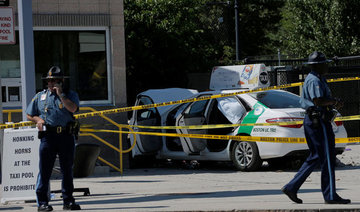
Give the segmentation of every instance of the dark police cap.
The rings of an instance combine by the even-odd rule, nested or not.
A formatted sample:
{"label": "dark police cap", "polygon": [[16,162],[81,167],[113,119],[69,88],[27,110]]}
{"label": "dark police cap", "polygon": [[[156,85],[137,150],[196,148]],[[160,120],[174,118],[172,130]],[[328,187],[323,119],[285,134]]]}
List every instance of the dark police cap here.
{"label": "dark police cap", "polygon": [[315,51],[309,55],[308,62],[304,62],[303,64],[309,64],[307,65],[315,64],[319,64],[332,62],[332,60],[330,60],[326,59],[325,53],[324,55],[322,52]]}
{"label": "dark police cap", "polygon": [[59,68],[61,67],[56,66],[52,66],[49,70],[46,77],[41,78],[44,79],[58,79],[67,78],[66,76],[65,78],[63,71]]}

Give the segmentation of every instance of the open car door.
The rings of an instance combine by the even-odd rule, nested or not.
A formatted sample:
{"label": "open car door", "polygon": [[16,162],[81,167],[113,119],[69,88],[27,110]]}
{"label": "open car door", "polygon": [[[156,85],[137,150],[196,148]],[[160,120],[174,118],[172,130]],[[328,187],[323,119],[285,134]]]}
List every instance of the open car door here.
{"label": "open car door", "polygon": [[[240,123],[241,118],[247,113],[246,109],[236,97],[225,97],[204,101],[206,100],[192,103],[177,117],[177,126],[203,125],[220,124],[231,124]],[[198,153],[206,148],[213,152],[221,151],[227,147],[228,140],[200,139],[183,137],[181,140],[184,152],[190,154],[194,154]],[[177,133],[192,134],[205,134],[226,135],[231,133],[234,128],[232,126],[227,128],[203,129],[177,129]]]}
{"label": "open car door", "polygon": [[[206,117],[206,111],[209,100],[202,100],[204,101],[199,101],[191,103],[176,119],[176,126],[203,125],[207,124]],[[182,137],[181,140],[184,152],[190,154],[194,154],[198,153],[206,148],[206,140],[208,139],[204,139],[192,138]],[[177,129],[177,132],[183,134],[206,134],[208,129]]]}
{"label": "open car door", "polygon": [[[147,108],[149,109],[144,109],[135,111],[135,120],[134,125],[145,126],[159,126],[161,122],[161,117],[157,109],[155,108]],[[137,134],[137,145],[139,149],[142,153],[154,153],[162,148],[162,137],[160,136],[146,135],[141,135]],[[151,98],[147,96],[139,96],[136,105],[144,105],[153,104],[153,102]],[[160,132],[160,130],[154,129],[133,128],[135,132]]]}

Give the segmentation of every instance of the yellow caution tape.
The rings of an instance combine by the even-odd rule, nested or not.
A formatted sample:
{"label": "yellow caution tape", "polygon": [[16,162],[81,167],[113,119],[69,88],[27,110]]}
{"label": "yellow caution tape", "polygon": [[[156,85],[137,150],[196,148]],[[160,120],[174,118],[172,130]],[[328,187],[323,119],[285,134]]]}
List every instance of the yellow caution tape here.
{"label": "yellow caution tape", "polygon": [[360,77],[348,77],[346,78],[341,78],[331,79],[327,79],[327,82],[331,83],[334,82],[338,82],[349,81],[360,80]]}
{"label": "yellow caution tape", "polygon": [[[230,128],[242,126],[279,126],[294,125],[303,124],[303,121],[292,121],[288,122],[267,123],[256,123],[236,124],[223,124],[203,125],[198,125],[178,126],[156,126],[136,125],[127,125],[119,124],[119,126],[125,126],[133,128],[150,129],[207,129],[226,128]],[[338,117],[333,121],[347,121],[360,120],[360,115],[352,115],[354,116],[348,116]],[[100,126],[100,125],[86,124],[81,127],[87,128],[91,128],[96,126]]]}
{"label": "yellow caution tape", "polygon": [[[244,136],[222,135],[200,134],[186,134],[168,133],[146,132],[134,132],[114,130],[104,130],[84,129],[79,130],[82,132],[98,132],[121,133],[133,134],[146,135],[158,136],[179,137],[185,137],[194,138],[207,139],[230,140],[242,141],[261,142],[284,143],[306,143],[306,139],[304,138],[290,137],[266,137]],[[360,142],[360,137],[352,137],[350,138],[336,138],[335,141],[337,143],[353,143]]]}
{"label": "yellow caution tape", "polygon": [[349,121],[356,120],[360,120],[360,115],[354,115],[352,116],[344,116],[338,117],[334,120],[337,121]]}
{"label": "yellow caution tape", "polygon": [[27,122],[22,122],[10,124],[0,124],[0,130],[2,129],[17,128],[27,126],[31,126],[36,124],[34,123],[29,121]]}
{"label": "yellow caution tape", "polygon": [[[130,111],[134,110],[138,110],[156,107],[166,106],[185,103],[199,101],[212,99],[226,97],[248,93],[263,91],[293,87],[301,86],[303,83],[301,82],[297,82],[299,83],[283,84],[285,85],[266,87],[268,88],[260,88],[249,90],[230,93],[219,94],[210,96],[204,96],[196,98],[193,98],[182,100],[166,102],[153,104],[143,105],[128,107],[112,109],[94,112],[85,113],[79,114],[74,115],[75,119],[85,118],[90,117],[117,113]],[[21,123],[7,124],[0,124],[0,129],[15,128],[27,126],[36,125],[31,122],[19,122]],[[347,78],[342,78],[332,79],[326,80],[329,82],[338,82],[347,81],[360,80],[360,77],[349,77]],[[342,119],[338,121],[343,121]],[[262,126],[267,126],[266,124]],[[358,119],[353,119],[356,120]]]}
{"label": "yellow caution tape", "polygon": [[266,88],[259,88],[250,90],[234,92],[232,93],[227,93],[219,94],[208,96],[202,96],[200,97],[181,100],[166,102],[151,104],[128,107],[113,109],[105,110],[101,111],[77,114],[73,116],[78,119],[81,118],[85,118],[95,116],[117,113],[130,111],[137,110],[152,108],[157,107],[166,106],[185,103],[200,101],[218,98],[226,97],[243,94],[248,93],[263,91],[293,87],[296,87],[301,85],[304,83],[298,82],[300,83],[295,83],[282,85],[278,86],[273,86]]}
{"label": "yellow caution tape", "polygon": [[[249,90],[223,94],[219,94],[210,96],[204,96],[196,98],[193,98],[182,100],[173,101],[160,103],[143,105],[128,107],[113,109],[94,112],[84,113],[75,115],[75,118],[83,118],[102,115],[109,114],[124,112],[136,110],[146,109],[156,107],[166,106],[185,103],[199,101],[212,99],[233,96],[248,93],[263,91],[278,89],[281,89],[293,87],[297,87],[303,85],[303,82],[298,82],[296,83],[286,84],[278,86],[272,86],[265,88],[260,88]],[[349,81],[360,80],[360,77],[349,77],[347,78],[328,79],[327,81],[331,83],[332,82],[336,82]]]}
{"label": "yellow caution tape", "polygon": [[[360,137],[348,137],[346,142],[342,140],[346,139],[344,138],[340,140],[343,142],[337,142],[340,143],[353,143],[360,142]],[[338,140],[337,138],[336,141]]]}
{"label": "yellow caution tape", "polygon": [[[226,124],[204,125],[200,125],[178,126],[151,126],[131,125],[119,124],[119,126],[135,128],[156,129],[207,129],[226,128],[244,126],[281,126],[292,125],[303,124],[303,121],[292,121],[290,122],[266,123],[257,123],[235,124]],[[31,122],[19,122],[21,123],[7,124],[2,124],[0,125],[0,129],[16,128],[35,125],[35,123]],[[360,115],[352,115],[354,116],[348,116],[338,117],[333,121],[347,121],[360,120]],[[94,125],[86,125],[81,127],[87,127],[87,128],[92,126]]]}
{"label": "yellow caution tape", "polygon": [[[130,127],[135,128],[156,129],[209,129],[222,128],[226,128],[244,126],[275,126],[273,125],[279,126],[294,125],[303,124],[303,121],[290,121],[292,122],[287,122],[267,123],[256,123],[236,124],[225,124],[205,125],[199,125],[179,126],[151,126],[131,125],[127,125]],[[355,116],[350,116],[338,117],[333,121],[345,121],[360,120],[360,115],[353,115]]]}
{"label": "yellow caution tape", "polygon": [[236,124],[224,124],[204,125],[199,125],[179,126],[147,126],[133,125],[129,125],[130,127],[135,128],[155,129],[207,129],[226,128],[244,126],[266,126],[281,125],[279,126],[286,125],[292,125],[301,124],[304,122],[302,121],[294,121],[293,122],[289,122],[269,123],[256,123]]}
{"label": "yellow caution tape", "polygon": [[[119,126],[135,128],[150,129],[207,129],[226,128],[244,126],[279,126],[294,125],[303,124],[303,121],[292,121],[290,122],[266,123],[257,123],[235,124],[224,124],[204,125],[200,125],[178,126],[151,126],[131,125],[119,124]],[[36,125],[32,122],[19,122],[21,123],[8,124],[4,124],[0,125],[0,129],[15,128]],[[334,121],[347,121],[360,120],[360,115],[354,115],[352,116],[337,117]],[[82,127],[89,128],[96,125],[82,125]]]}

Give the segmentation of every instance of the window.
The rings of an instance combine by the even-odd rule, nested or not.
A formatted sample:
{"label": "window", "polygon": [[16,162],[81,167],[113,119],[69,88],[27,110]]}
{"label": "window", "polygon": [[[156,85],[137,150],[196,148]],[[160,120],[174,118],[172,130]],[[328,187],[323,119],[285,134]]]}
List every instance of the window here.
{"label": "window", "polygon": [[210,101],[208,100],[201,100],[203,101],[198,101],[193,103],[186,111],[185,113],[185,117],[197,117],[204,116],[205,111],[207,104]]}
{"label": "window", "polygon": [[[50,67],[56,65],[63,69],[66,76],[70,76],[65,81],[64,85],[78,93],[80,98],[81,104],[107,104],[112,103],[110,72],[108,69],[110,62],[109,63],[108,33],[107,28],[87,28],[83,30],[79,29],[49,28],[34,28],[34,48],[36,83],[36,91],[44,90],[48,84],[41,78],[45,77]],[[20,78],[20,56],[19,43],[13,45],[0,45],[0,71],[2,79],[7,78]],[[18,32],[16,32],[17,37],[16,40],[19,41],[18,36]]]}
{"label": "window", "polygon": [[[139,121],[137,122],[149,119],[154,119],[159,118],[159,115],[156,109],[157,108],[149,108],[147,109],[142,109],[137,111],[137,116],[136,120]],[[138,105],[144,105],[153,104],[152,100],[149,97],[143,96],[139,99],[139,101]]]}
{"label": "window", "polygon": [[[21,77],[20,72],[20,52],[19,45],[17,42],[15,45],[0,45],[0,68],[1,78],[19,78]],[[18,42],[19,41],[19,37],[17,31],[16,33],[16,41]]]}
{"label": "window", "polygon": [[[57,65],[61,67],[69,77],[67,83],[69,88],[78,92],[81,101],[104,101],[109,100],[109,85],[107,65],[106,48],[106,35],[105,31],[35,31],[34,34],[35,58],[37,81],[41,81],[41,76],[46,76],[48,69],[53,65]],[[39,90],[43,89],[46,84],[39,85],[37,82],[37,89]]]}
{"label": "window", "polygon": [[1,79],[2,89],[2,100],[3,104],[2,104],[4,108],[9,107],[17,107],[21,105],[21,79],[19,78],[3,78]]}
{"label": "window", "polygon": [[181,112],[183,111],[185,107],[186,107],[191,103],[184,103],[179,105],[174,109],[170,112],[169,113],[166,120],[166,125],[169,126],[175,126],[176,124],[176,119]]}
{"label": "window", "polygon": [[301,106],[299,102],[300,101],[300,97],[294,94],[288,92],[272,90],[272,91],[259,92],[255,93],[250,93],[250,95],[262,103],[266,106],[270,108],[276,109],[277,108],[301,108]]}
{"label": "window", "polygon": [[8,87],[8,101],[12,102],[16,101],[20,101],[20,87]]}

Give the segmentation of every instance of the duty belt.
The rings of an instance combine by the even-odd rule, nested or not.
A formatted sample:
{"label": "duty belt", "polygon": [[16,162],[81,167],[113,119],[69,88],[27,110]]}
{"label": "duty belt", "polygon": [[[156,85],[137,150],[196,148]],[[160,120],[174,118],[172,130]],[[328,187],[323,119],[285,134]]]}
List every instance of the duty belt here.
{"label": "duty belt", "polygon": [[66,127],[60,126],[55,126],[55,127],[47,125],[46,128],[46,132],[51,133],[63,134],[68,133],[68,131]]}

